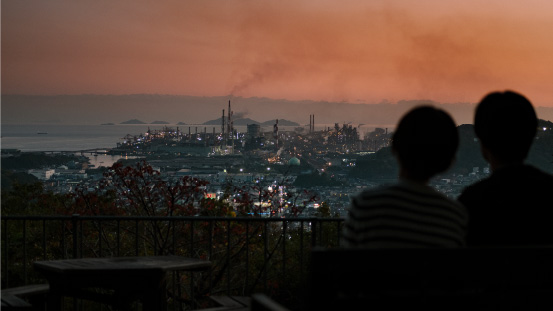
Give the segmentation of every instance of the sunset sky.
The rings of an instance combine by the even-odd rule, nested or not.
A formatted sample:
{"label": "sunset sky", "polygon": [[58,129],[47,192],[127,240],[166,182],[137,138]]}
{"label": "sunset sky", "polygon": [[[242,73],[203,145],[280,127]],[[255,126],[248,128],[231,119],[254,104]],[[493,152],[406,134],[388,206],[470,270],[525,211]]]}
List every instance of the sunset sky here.
{"label": "sunset sky", "polygon": [[235,96],[340,101],[355,103],[373,103],[414,99],[429,99],[441,102],[477,102],[486,93],[493,90],[514,89],[526,95],[537,106],[553,106],[553,0],[508,1],[374,0],[370,1],[292,0],[251,0],[153,1],[147,0],[117,1],[3,0],[1,6],[1,52],[2,94],[166,94],[208,96],[231,95]]}

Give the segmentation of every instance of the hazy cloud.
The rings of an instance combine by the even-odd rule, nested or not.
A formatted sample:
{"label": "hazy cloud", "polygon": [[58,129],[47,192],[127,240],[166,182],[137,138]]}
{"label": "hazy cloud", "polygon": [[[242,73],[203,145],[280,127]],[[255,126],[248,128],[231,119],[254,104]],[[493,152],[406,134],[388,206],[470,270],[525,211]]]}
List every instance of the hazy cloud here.
{"label": "hazy cloud", "polygon": [[473,0],[456,3],[434,0],[409,1],[405,0],[373,1],[349,0],[337,2],[328,0],[284,1],[215,0],[193,1],[108,1],[28,0],[30,1],[2,1],[2,93],[7,94],[129,94],[133,93],[254,96],[262,97],[376,103],[383,100],[432,99],[441,102],[474,102],[493,89],[515,89],[525,94],[538,105],[553,105],[553,91],[550,86],[553,76],[553,2],[542,0],[531,0],[519,3],[494,0],[484,2]]}

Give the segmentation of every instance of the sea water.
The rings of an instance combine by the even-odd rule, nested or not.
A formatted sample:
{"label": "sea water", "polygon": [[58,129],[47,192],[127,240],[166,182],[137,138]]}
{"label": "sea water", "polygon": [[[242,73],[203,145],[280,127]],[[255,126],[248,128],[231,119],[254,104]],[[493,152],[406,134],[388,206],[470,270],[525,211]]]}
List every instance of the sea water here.
{"label": "sea water", "polygon": [[[116,148],[117,144],[123,142],[127,135],[135,136],[145,133],[150,129],[151,131],[162,130],[165,126],[176,130],[178,128],[185,134],[198,132],[219,133],[220,127],[204,125],[121,125],[86,125],[64,124],[1,124],[1,149],[17,149],[23,152],[62,152],[72,152],[79,155],[83,150]],[[89,158],[90,165],[108,167],[126,156],[98,154],[81,153]],[[245,131],[246,127],[238,126],[236,131]],[[270,129],[262,127],[262,132]]]}
{"label": "sea water", "polygon": [[[122,142],[124,137],[128,134],[133,135],[138,135],[147,131],[149,126],[141,125],[89,125],[45,124],[1,124],[1,149],[17,149],[23,152],[51,151],[56,152],[62,151],[80,154],[80,151],[85,150],[106,148],[107,149],[116,147],[118,142]],[[100,166],[109,167],[125,156],[113,155],[83,153],[83,155],[88,157],[91,166],[100,167]],[[156,126],[150,129],[163,129],[163,126]]]}
{"label": "sea water", "polygon": [[70,125],[48,124],[2,124],[2,149],[18,149],[24,152],[35,151],[75,151],[99,148],[115,148],[117,143],[122,141],[121,138],[128,134],[139,134],[148,130],[143,127],[116,125],[112,126],[90,125]]}
{"label": "sea water", "polygon": [[[87,125],[65,124],[1,124],[1,149],[17,149],[24,152],[41,151],[77,151],[93,149],[114,148],[120,143],[125,140],[125,136],[129,135],[133,136],[145,133],[150,129],[152,131],[161,130],[166,126],[176,130],[177,126],[184,134],[199,132],[218,133],[221,131],[220,126],[206,125],[149,125],[145,124],[137,125]],[[265,126],[260,128],[262,132],[268,132],[273,130],[272,126]],[[279,126],[279,130],[284,131],[294,130],[294,127]],[[236,130],[240,132],[246,132],[246,126],[235,126]],[[320,130],[327,129],[331,125],[316,126],[315,130]]]}
{"label": "sea water", "polygon": [[[154,125],[150,124],[130,125],[88,125],[66,124],[1,124],[1,149],[17,149],[23,152],[51,151],[58,152],[62,151],[79,153],[84,150],[97,149],[106,149],[115,148],[117,144],[123,142],[127,135],[135,136],[145,133],[150,129],[151,131],[162,130],[165,126],[176,130],[177,126],[182,133],[206,133],[220,132],[220,126],[206,125]],[[83,154],[90,158],[90,164],[97,166],[110,166],[122,156],[98,155]],[[261,132],[269,132],[273,131],[273,126],[262,126]],[[334,126],[322,124],[314,128],[318,131]],[[359,127],[361,139],[364,132],[375,127]],[[294,130],[295,127],[280,126],[278,130],[285,131]],[[238,132],[246,132],[246,126],[234,126]]]}

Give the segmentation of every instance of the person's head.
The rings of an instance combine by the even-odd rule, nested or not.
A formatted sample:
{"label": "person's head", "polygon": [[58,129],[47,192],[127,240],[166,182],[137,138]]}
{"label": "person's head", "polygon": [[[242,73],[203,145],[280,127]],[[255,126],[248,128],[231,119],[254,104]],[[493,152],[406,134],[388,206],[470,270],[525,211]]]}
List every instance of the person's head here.
{"label": "person's head", "polygon": [[474,124],[475,132],[483,147],[497,159],[503,162],[520,162],[525,159],[532,143],[537,130],[538,121],[533,107],[529,100],[520,94],[510,91],[503,92],[494,92],[489,94],[483,98],[477,107],[474,120]]}
{"label": "person's head", "polygon": [[435,175],[448,169],[453,161],[458,146],[459,140],[458,132],[455,123],[448,113],[442,110],[429,106],[421,106],[411,110],[401,119],[393,136],[392,149],[399,162],[400,168],[403,174],[414,180],[422,181],[426,181]]}

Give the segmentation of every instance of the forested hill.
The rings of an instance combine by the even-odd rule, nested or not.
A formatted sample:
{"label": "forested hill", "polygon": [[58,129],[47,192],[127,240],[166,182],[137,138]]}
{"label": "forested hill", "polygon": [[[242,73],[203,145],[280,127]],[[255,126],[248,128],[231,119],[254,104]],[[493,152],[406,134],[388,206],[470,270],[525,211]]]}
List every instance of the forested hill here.
{"label": "forested hill", "polygon": [[[460,139],[460,143],[455,162],[449,172],[464,175],[470,173],[475,166],[481,168],[489,166],[481,154],[479,141],[477,139],[474,132],[474,126],[469,124],[465,124],[458,127]],[[362,178],[392,178],[396,177],[398,173],[398,169],[396,161],[391,152],[390,147],[381,150],[376,153],[359,158],[355,167],[351,172],[351,176]],[[540,120],[536,137],[529,154],[526,162],[548,173],[553,174],[553,122]]]}
{"label": "forested hill", "polygon": [[536,139],[533,144],[528,157],[528,163],[533,165],[548,173],[553,174],[553,122],[549,121],[539,120],[538,127],[538,131]]}

